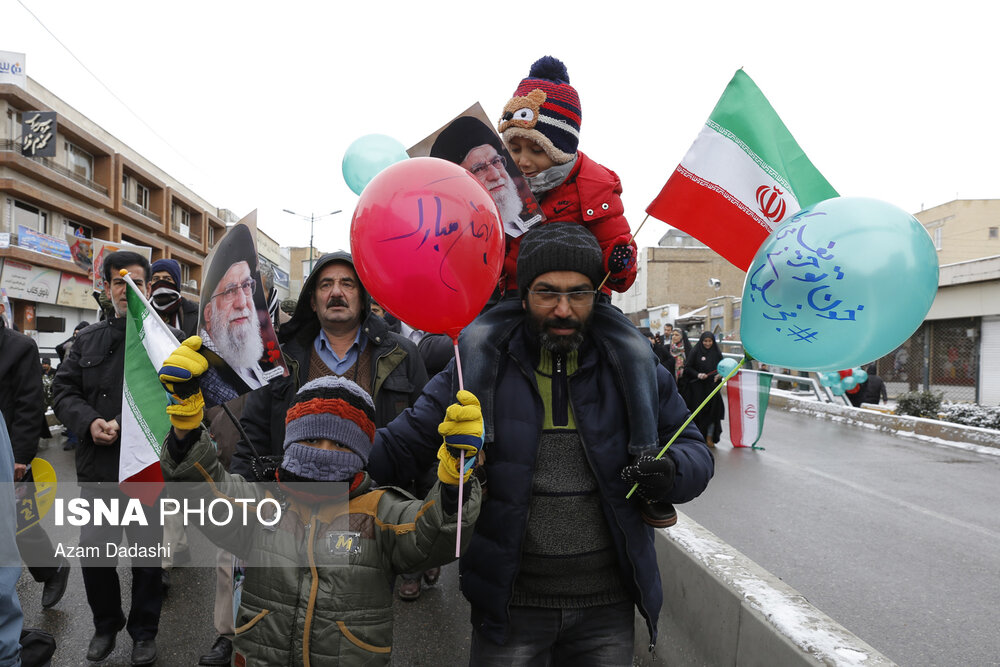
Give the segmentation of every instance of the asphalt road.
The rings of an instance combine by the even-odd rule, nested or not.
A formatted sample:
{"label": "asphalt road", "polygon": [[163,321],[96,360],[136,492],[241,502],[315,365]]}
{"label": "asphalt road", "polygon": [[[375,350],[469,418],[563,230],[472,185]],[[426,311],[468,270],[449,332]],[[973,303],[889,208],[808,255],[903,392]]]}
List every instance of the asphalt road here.
{"label": "asphalt road", "polygon": [[767,411],[762,451],[737,450],[724,443],[716,449],[716,476],[703,496],[682,507],[682,511],[807,597],[811,603],[900,665],[939,666],[1000,665],[1000,489],[1000,453],[981,453],[817,419],[806,414],[774,410]]}

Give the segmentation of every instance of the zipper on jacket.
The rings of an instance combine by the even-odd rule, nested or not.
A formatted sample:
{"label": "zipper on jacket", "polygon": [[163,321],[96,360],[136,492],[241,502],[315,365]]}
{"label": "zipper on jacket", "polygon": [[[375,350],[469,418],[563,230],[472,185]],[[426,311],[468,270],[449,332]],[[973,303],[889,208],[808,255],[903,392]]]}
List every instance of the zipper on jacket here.
{"label": "zipper on jacket", "polygon": [[563,427],[568,426],[569,422],[568,414],[569,410],[568,389],[568,380],[564,363],[564,354],[558,353],[553,355],[554,370],[550,383],[550,388],[552,399],[552,422],[554,427]]}

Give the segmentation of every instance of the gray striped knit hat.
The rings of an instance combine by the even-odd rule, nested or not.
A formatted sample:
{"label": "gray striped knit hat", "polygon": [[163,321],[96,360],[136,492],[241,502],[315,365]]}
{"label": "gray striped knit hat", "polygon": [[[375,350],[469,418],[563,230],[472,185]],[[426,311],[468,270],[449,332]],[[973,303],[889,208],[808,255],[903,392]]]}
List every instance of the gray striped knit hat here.
{"label": "gray striped knit hat", "polygon": [[285,450],[292,444],[310,439],[329,439],[348,448],[360,457],[366,465],[373,446],[375,409],[371,397],[357,384],[344,378],[332,376],[325,376],[310,381],[300,388],[286,414],[286,433],[284,443]]}
{"label": "gray striped knit hat", "polygon": [[536,225],[524,235],[520,243],[517,264],[517,283],[520,294],[524,298],[530,286],[539,275],[552,271],[575,271],[583,274],[590,279],[595,289],[604,278],[603,259],[600,245],[592,233],[581,224],[565,222],[556,222]]}

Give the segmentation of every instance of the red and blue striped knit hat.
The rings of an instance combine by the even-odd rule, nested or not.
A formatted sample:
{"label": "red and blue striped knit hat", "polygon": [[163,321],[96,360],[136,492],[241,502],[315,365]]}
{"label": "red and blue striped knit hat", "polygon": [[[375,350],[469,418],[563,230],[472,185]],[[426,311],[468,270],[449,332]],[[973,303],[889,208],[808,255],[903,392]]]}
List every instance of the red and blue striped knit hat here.
{"label": "red and blue striped knit hat", "polygon": [[512,98],[505,106],[498,128],[505,141],[513,137],[522,137],[537,143],[557,165],[571,161],[577,152],[582,113],[577,91],[570,85],[567,69],[563,62],[551,56],[544,56],[531,65],[528,77],[521,81]]}
{"label": "red and blue striped knit hat", "polygon": [[375,412],[372,399],[358,384],[344,378],[332,376],[325,376],[310,381],[300,388],[286,414],[286,433],[284,443],[285,450],[294,443],[312,439],[328,439],[348,448],[360,457],[366,465],[373,446],[375,430]]}

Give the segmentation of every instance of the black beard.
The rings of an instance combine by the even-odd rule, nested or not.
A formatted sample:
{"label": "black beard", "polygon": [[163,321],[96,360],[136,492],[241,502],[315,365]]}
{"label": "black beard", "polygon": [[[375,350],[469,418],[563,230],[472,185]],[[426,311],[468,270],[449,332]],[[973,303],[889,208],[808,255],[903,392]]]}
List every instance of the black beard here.
{"label": "black beard", "polygon": [[328,300],[326,306],[327,308],[338,307],[349,307],[348,302],[344,299],[333,297]]}
{"label": "black beard", "polygon": [[[530,320],[532,329],[536,334],[540,344],[543,348],[554,353],[565,354],[577,350],[583,342],[584,336],[584,322],[573,318],[546,318],[540,322],[532,316]],[[571,334],[565,335],[556,335],[547,332],[551,328],[567,328],[576,330]]]}
{"label": "black beard", "polygon": [[578,349],[582,343],[584,338],[583,332],[578,330],[571,335],[555,335],[544,332],[539,334],[538,338],[542,347],[553,353],[567,354]]}

